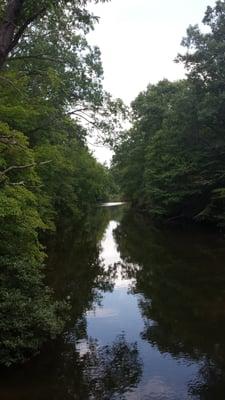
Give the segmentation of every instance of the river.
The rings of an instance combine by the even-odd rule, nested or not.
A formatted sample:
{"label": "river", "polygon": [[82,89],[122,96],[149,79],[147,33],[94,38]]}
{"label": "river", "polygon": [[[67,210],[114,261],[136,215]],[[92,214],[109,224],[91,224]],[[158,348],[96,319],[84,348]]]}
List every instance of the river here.
{"label": "river", "polygon": [[64,232],[52,243],[49,255],[49,281],[54,288],[57,296],[67,298],[71,304],[71,310],[65,332],[56,340],[47,344],[40,354],[23,366],[3,371],[0,378],[0,400],[7,400],[118,400],[150,400],[225,399],[225,239],[213,233],[191,228],[167,229],[153,227],[142,218],[131,212],[126,205],[113,203],[99,208],[86,222],[82,228]]}

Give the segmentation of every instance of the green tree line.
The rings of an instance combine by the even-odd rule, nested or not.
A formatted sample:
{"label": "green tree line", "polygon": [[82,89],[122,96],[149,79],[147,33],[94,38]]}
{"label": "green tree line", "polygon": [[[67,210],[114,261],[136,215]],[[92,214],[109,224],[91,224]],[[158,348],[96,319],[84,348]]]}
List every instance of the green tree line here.
{"label": "green tree line", "polygon": [[202,222],[224,227],[225,223],[225,107],[225,1],[217,1],[214,8],[208,7],[203,20],[206,29],[202,32],[198,26],[189,26],[186,37],[181,41],[186,50],[183,54],[178,55],[176,61],[185,64],[187,78],[181,81],[171,82],[164,80],[154,85],[150,84],[145,91],[141,92],[132,104],[132,127],[127,131],[122,133],[115,147],[115,154],[113,162],[113,172],[123,191],[124,197],[128,199],[138,208],[144,211],[157,221],[177,222],[182,221]]}
{"label": "green tree line", "polygon": [[52,231],[65,220],[69,220],[71,224],[79,226],[92,207],[107,198],[113,185],[108,169],[97,162],[88,149],[86,139],[90,131],[99,130],[105,135],[116,125],[116,112],[123,107],[120,100],[113,101],[109,94],[104,92],[102,86],[103,73],[99,49],[88,45],[86,35],[94,26],[96,19],[88,10],[89,1],[83,0],[66,1],[42,0],[36,2],[28,0],[2,0],[0,6],[0,217],[0,363],[7,365],[23,361],[38,351],[45,341],[56,336],[64,327],[66,310],[70,306],[60,299],[56,299],[54,293],[46,284],[44,266],[46,262],[45,250],[42,239],[45,232]]}

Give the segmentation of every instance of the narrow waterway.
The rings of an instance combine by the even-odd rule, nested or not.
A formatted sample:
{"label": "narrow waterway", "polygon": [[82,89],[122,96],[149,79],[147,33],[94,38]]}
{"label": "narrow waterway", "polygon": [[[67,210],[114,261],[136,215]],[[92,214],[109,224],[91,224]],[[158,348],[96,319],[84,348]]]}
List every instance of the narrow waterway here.
{"label": "narrow waterway", "polygon": [[157,229],[150,226],[144,220],[130,212],[126,205],[112,203],[99,209],[88,220],[82,230],[62,233],[52,247],[49,257],[50,281],[58,296],[68,298],[71,303],[71,314],[64,334],[54,342],[48,344],[38,356],[23,366],[3,371],[0,380],[0,400],[73,400],[111,400],[150,400],[225,399],[225,239],[214,234],[192,229],[175,230]]}

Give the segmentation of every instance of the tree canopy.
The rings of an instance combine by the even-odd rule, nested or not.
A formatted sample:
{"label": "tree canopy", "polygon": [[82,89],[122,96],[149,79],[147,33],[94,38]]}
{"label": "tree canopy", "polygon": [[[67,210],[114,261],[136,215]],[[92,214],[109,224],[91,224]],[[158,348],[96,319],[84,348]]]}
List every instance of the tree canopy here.
{"label": "tree canopy", "polygon": [[224,78],[225,64],[224,53],[225,5],[224,1],[218,1],[214,8],[208,7],[203,22],[207,28],[203,33],[198,26],[190,26],[187,31],[187,37],[181,42],[186,48],[186,53],[178,55],[176,62],[183,62],[187,70],[187,79],[176,82],[162,81],[155,85],[149,85],[147,89],[139,95],[132,104],[133,116],[133,126],[129,131],[122,134],[119,142],[115,147],[115,155],[113,163],[113,171],[119,182],[126,198],[130,199],[134,205],[144,210],[158,221],[176,222],[181,220],[202,221],[224,227],[225,173],[224,159],[225,149],[225,139],[224,135],[225,123],[225,93]]}
{"label": "tree canopy", "polygon": [[37,2],[26,0],[1,1],[0,10],[0,207],[0,309],[1,328],[0,339],[1,345],[0,362],[7,365],[23,361],[36,353],[45,341],[57,335],[63,328],[65,321],[65,311],[69,306],[62,298],[58,299],[46,283],[45,274],[46,254],[43,245],[46,241],[46,235],[69,221],[74,226],[79,226],[93,207],[102,201],[106,200],[112,188],[112,180],[108,168],[98,163],[89,150],[87,144],[87,136],[96,129],[109,133],[111,127],[117,124],[116,113],[124,108],[120,100],[113,100],[109,94],[104,92],[102,85],[103,72],[99,49],[89,45],[86,38],[87,32],[94,27],[95,18],[87,9],[88,1],[55,1],[45,0]]}
{"label": "tree canopy", "polygon": [[[0,67],[5,63],[10,53],[18,47],[20,40],[24,38],[29,28],[35,29],[33,28],[41,21],[49,23],[56,23],[59,35],[66,30],[68,35],[70,29],[73,30],[81,29],[86,32],[93,27],[93,23],[96,19],[87,9],[87,4],[93,0],[43,0],[36,2],[29,0],[2,0],[0,7]],[[95,3],[108,1],[106,0],[94,0]]]}

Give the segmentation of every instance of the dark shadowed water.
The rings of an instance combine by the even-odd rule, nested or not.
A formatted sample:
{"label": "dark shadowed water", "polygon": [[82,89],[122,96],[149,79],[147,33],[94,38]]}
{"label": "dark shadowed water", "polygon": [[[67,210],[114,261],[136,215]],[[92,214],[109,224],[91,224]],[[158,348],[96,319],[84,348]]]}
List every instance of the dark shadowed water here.
{"label": "dark shadowed water", "polygon": [[98,208],[82,227],[62,233],[52,244],[49,259],[49,279],[58,296],[70,299],[72,306],[68,325],[63,335],[56,341],[48,344],[38,356],[23,366],[2,372],[0,380],[0,400],[92,400],[126,399],[131,400],[148,400],[225,399],[225,239],[209,233],[191,229],[175,230],[156,229],[148,225],[144,220],[130,212],[125,205],[115,206]]}

